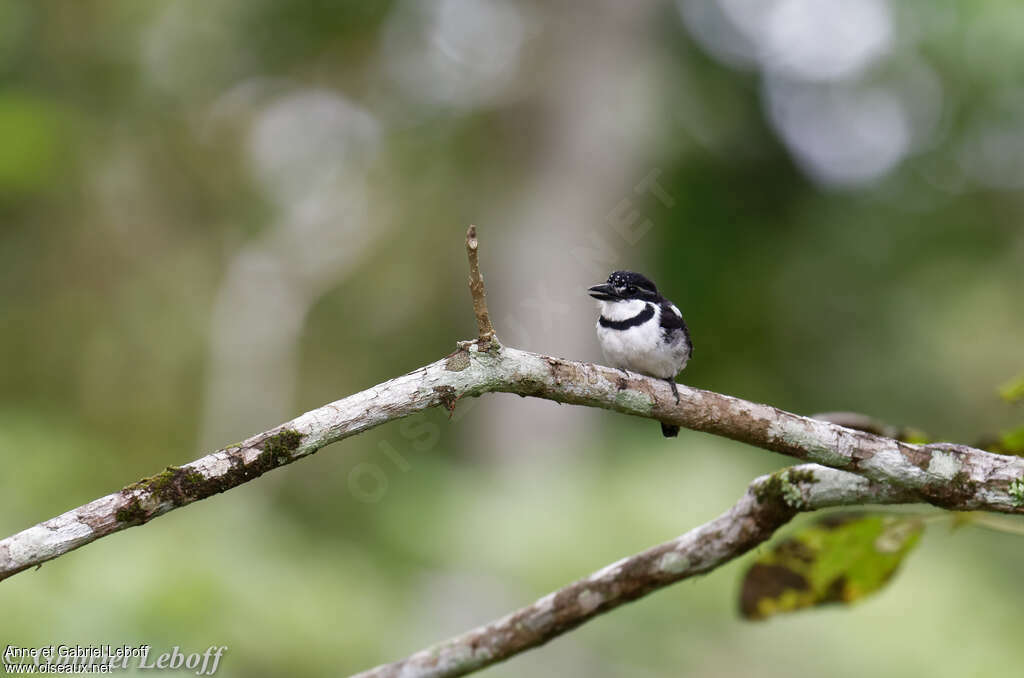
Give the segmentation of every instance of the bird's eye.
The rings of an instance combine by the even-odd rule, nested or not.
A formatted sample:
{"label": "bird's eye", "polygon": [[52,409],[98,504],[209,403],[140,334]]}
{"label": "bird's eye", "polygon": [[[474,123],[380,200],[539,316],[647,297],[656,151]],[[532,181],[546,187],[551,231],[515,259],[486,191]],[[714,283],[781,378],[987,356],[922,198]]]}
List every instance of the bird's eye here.
{"label": "bird's eye", "polygon": [[626,288],[626,292],[630,294],[635,294],[637,290],[637,288],[633,285],[628,285]]}

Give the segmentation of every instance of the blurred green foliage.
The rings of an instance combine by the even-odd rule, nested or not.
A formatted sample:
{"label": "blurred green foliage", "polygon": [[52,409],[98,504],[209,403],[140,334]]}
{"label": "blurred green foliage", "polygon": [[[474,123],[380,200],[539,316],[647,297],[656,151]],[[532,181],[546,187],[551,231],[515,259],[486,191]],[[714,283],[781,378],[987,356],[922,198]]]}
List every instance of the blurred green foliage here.
{"label": "blurred green foliage", "polygon": [[1009,402],[1015,402],[1024,400],[1024,376],[1021,376],[1009,382],[1008,382],[1000,389],[1000,393],[1003,398]]}
{"label": "blurred green foliage", "polygon": [[[589,30],[606,8],[570,11],[538,2],[512,3],[525,13],[520,79],[499,97],[478,94],[494,77],[460,93],[476,105],[442,105],[396,86],[384,45],[410,45],[396,15],[419,17],[427,3],[88,0],[58,4],[0,1],[0,410],[0,533],[10,534],[200,453],[214,356],[215,310],[238,264],[255,261],[251,302],[258,307],[285,281],[300,291],[318,288],[295,336],[295,390],[283,419],[440,358],[473,332],[460,237],[471,220],[480,224],[489,289],[530,293],[525,279],[555,277],[528,267],[551,243],[518,218],[536,182],[551,188],[545,204],[571,209],[577,173],[608,161],[596,140],[572,162],[537,168],[562,146],[543,122],[557,104],[573,105],[587,88],[537,94],[597,48]],[[979,180],[964,149],[978,124],[1006,132],[997,149],[1014,151],[1022,24],[1014,2],[895,3],[896,46],[870,77],[886,78],[912,58],[926,62],[942,86],[938,134],[883,177],[856,189],[813,182],[766,119],[764,83],[755,73],[722,65],[698,46],[669,2],[629,26],[630,50],[652,66],[629,81],[650,82],[650,146],[594,202],[593,211],[608,215],[652,167],[674,200],[670,207],[649,194],[635,206],[653,225],[647,237],[622,251],[628,266],[647,272],[683,310],[694,337],[696,353],[681,381],[803,412],[850,409],[958,442],[1020,425],[1019,413],[992,393],[1024,364],[1024,207],[1011,158]],[[694,433],[666,443],[644,422],[559,408],[566,426],[587,435],[537,443],[519,421],[503,444],[523,454],[499,461],[488,455],[487,407],[459,402],[457,422],[436,411],[378,429],[231,492],[107,539],[0,584],[0,638],[9,643],[152,644],[155,648],[229,646],[219,676],[339,675],[391,660],[495,617],[627,554],[661,542],[715,516],[736,500],[752,477],[787,463],[780,457]],[[1004,675],[1021,661],[1018,573],[1024,546],[1006,534],[931,531],[895,585],[852,610],[820,609],[762,625],[739,624],[733,607],[741,564],[735,564],[617,611],[487,675],[898,676]],[[380,128],[376,153],[351,183],[348,165],[313,174],[312,180],[335,181],[290,215],[261,175],[254,131],[279,99],[309,90],[332,93],[370,113]],[[366,212],[338,210],[331,224],[371,223],[380,234],[363,242],[358,228],[330,248],[302,231],[323,203],[365,182]],[[511,293],[491,300],[500,337],[514,335],[509,318],[534,331],[540,320]],[[379,502],[360,501],[349,482],[361,462],[378,466],[386,481]],[[346,272],[325,283],[311,275],[320,249],[352,254],[322,268]],[[294,255],[277,235],[284,221],[313,246]],[[588,305],[582,272],[578,290],[550,290],[560,305]],[[302,142],[268,135],[286,161]],[[551,65],[567,43],[578,45],[578,58]],[[486,267],[497,260],[512,261],[500,274]],[[460,43],[437,39],[441,55]],[[285,324],[268,312],[260,327]],[[613,92],[625,107],[636,93]]]}
{"label": "blurred green foliage", "polygon": [[47,100],[10,93],[0,99],[0,128],[8,131],[0,150],[0,194],[10,198],[40,190],[53,181],[60,166],[61,135],[67,127],[59,122],[60,115]]}

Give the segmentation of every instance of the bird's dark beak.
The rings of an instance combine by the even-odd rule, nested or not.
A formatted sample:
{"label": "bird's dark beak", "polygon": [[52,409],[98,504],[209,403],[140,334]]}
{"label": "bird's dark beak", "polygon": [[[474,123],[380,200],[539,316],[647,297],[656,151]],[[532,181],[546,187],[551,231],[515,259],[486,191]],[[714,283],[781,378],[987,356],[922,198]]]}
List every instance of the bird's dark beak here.
{"label": "bird's dark beak", "polygon": [[588,291],[590,296],[596,299],[606,301],[615,300],[619,298],[614,289],[613,286],[607,283],[602,283],[604,284],[595,285],[589,288]]}

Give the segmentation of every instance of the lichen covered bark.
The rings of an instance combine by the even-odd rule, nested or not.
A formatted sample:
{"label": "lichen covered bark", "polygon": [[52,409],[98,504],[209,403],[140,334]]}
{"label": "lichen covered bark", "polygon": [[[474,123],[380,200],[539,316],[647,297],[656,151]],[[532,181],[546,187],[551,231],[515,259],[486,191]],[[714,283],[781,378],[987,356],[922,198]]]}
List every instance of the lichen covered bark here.
{"label": "lichen covered bark", "polygon": [[[785,479],[779,474],[757,478],[734,506],[714,520],[677,538],[611,564],[508,615],[416,653],[403,660],[373,668],[352,678],[448,678],[464,675],[544,643],[605,612],[681,580],[708,572],[762,543],[801,510],[814,510],[842,504],[873,503],[895,503],[913,500],[913,493],[879,485],[852,474],[814,465],[804,465],[785,470]],[[799,508],[786,499],[786,492],[796,492],[801,498]]]}
{"label": "lichen covered bark", "polygon": [[[173,466],[100,499],[0,541],[0,579],[63,554],[113,532],[147,522],[164,513],[224,491],[311,454],[329,444],[433,406],[453,412],[461,399],[498,391],[611,410],[726,437],[816,463],[850,471],[870,481],[912,491],[915,499],[951,509],[1024,513],[1024,459],[948,444],[915,445],[793,414],[768,406],[680,384],[678,404],[665,381],[593,364],[550,357],[479,341],[460,343],[455,352],[441,360],[309,412],[271,430],[177,468]],[[803,497],[791,487],[783,487],[790,509],[802,508]]]}

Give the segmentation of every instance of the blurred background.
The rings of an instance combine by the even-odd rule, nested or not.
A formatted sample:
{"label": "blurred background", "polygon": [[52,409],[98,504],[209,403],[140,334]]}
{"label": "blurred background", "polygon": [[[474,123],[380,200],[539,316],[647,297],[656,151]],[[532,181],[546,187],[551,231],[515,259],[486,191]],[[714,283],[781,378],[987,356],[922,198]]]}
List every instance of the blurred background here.
{"label": "blurred background", "polygon": [[[705,0],[569,3],[505,0],[225,0],[36,2],[1,0],[0,10],[0,460],[0,533],[6,536],[127,484],[441,357],[476,331],[465,285],[464,231],[477,223],[496,331],[510,345],[571,358],[600,361],[588,288],[617,267],[644,271],[683,309],[697,349],[680,381],[805,413],[846,408],[965,443],[1020,423],[1021,412],[998,400],[995,388],[1024,368],[1024,8],[1011,1]],[[651,421],[500,395],[459,403],[455,418],[434,411],[381,427],[230,492],[106,539],[0,584],[0,641],[25,646],[104,643],[193,651],[228,645],[219,676],[340,675],[392,660],[499,616],[623,556],[683,533],[731,506],[753,476],[788,464],[779,456],[694,432],[666,441]],[[1023,538],[935,524],[888,590],[850,609],[829,608],[750,624],[736,614],[743,560],[613,612],[542,648],[487,671],[490,676],[986,676],[1006,674],[1021,663]]]}

